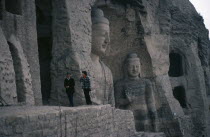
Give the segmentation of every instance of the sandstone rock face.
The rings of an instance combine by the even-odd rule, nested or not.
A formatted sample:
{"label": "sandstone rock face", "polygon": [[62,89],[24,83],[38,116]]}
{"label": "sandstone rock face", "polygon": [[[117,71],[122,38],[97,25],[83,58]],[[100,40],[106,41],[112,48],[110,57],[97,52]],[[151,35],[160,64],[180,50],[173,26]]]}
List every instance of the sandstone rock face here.
{"label": "sandstone rock face", "polygon": [[[94,78],[96,65],[92,65],[91,54],[92,41],[91,7],[96,6],[103,10],[105,17],[109,20],[110,26],[110,46],[102,60],[107,67],[111,70],[114,83],[123,77],[124,65],[127,54],[134,52],[138,55],[141,61],[141,76],[144,78],[149,78],[153,86],[155,99],[159,122],[159,130],[164,132],[169,136],[195,136],[206,135],[207,124],[205,120],[208,114],[207,105],[207,96],[209,85],[209,47],[208,33],[203,24],[202,19],[197,13],[192,5],[187,1],[174,1],[170,0],[156,1],[151,0],[147,1],[142,0],[124,1],[113,0],[104,2],[99,0],[95,2],[94,0],[82,1],[53,1],[53,41],[51,71],[52,82],[51,97],[52,103],[68,104],[66,95],[63,86],[63,80],[67,72],[71,72],[76,80],[76,86],[75,103],[80,104],[84,104],[84,96],[78,81],[82,70],[88,71],[90,76]],[[196,118],[200,113],[203,118]],[[199,125],[200,128],[195,128]]]}
{"label": "sandstone rock face", "polygon": [[[203,19],[196,11],[192,4],[187,0],[85,0],[81,1],[77,0],[38,0],[34,1],[24,0],[1,0],[0,5],[0,94],[7,104],[14,105],[23,102],[27,105],[42,105],[42,97],[45,104],[58,105],[65,105],[69,104],[67,96],[64,89],[63,82],[67,72],[71,73],[76,82],[74,101],[77,106],[85,104],[84,95],[79,80],[82,71],[86,70],[91,78],[93,89],[91,96],[95,100],[96,104],[113,104],[103,98],[100,93],[113,93],[113,85],[125,77],[125,63],[127,55],[131,53],[136,53],[140,60],[140,75],[142,79],[148,79],[154,95],[154,102],[157,113],[157,130],[163,132],[170,137],[183,136],[187,137],[210,136],[208,132],[210,127],[208,121],[209,117],[210,75],[209,61],[210,57],[210,53],[208,31],[204,26]],[[96,7],[102,10],[105,18],[109,19],[109,31],[110,44],[107,47],[104,55],[100,54],[97,58],[100,57],[99,64],[94,63],[92,54],[94,50],[94,39],[97,33],[94,33],[93,21],[91,17],[91,11]],[[115,119],[119,110],[109,109],[102,107],[103,111],[107,111],[112,113],[109,118]],[[115,133],[123,136],[124,133],[107,131],[108,134],[115,136]],[[120,127],[121,123],[116,124],[108,124],[115,127],[110,130]],[[7,123],[8,132],[11,129],[11,124]],[[120,115],[119,119],[123,122],[124,117]],[[67,131],[71,134],[77,134],[73,131]],[[2,135],[9,135],[6,130]],[[137,82],[138,87],[144,84]],[[108,33],[102,37],[108,38]],[[87,110],[84,111],[80,110],[88,115]],[[115,93],[120,92],[116,88]],[[103,43],[109,43],[104,40]],[[105,68],[103,72],[102,65]],[[130,119],[128,121],[135,123]],[[40,135],[38,130],[36,134]],[[24,117],[23,121],[27,121]],[[49,135],[53,133],[45,133]]]}
{"label": "sandstone rock face", "polygon": [[13,60],[13,64],[15,72],[16,80],[17,94],[18,98],[18,102],[25,102],[23,103],[34,105],[34,95],[32,89],[32,81],[30,73],[30,68],[24,53],[22,47],[20,43],[15,36],[12,35],[8,41],[8,43],[12,56]]}
{"label": "sandstone rock face", "polygon": [[[87,136],[90,137],[102,137],[106,136],[113,137],[165,137],[164,133],[150,133],[136,132],[133,121],[133,117],[132,112],[128,111],[115,109],[107,105],[108,106],[94,106],[90,107],[84,106],[79,108],[55,107],[10,107],[0,111],[1,126],[0,133],[1,136],[9,136],[13,137],[18,136],[28,136],[49,137],[47,136],[55,137],[59,136],[62,137],[83,137]],[[14,113],[7,114],[12,111]],[[26,111],[19,111],[24,109]]]}
{"label": "sandstone rock face", "polygon": [[[91,44],[92,37],[91,34],[92,30],[91,17],[91,7],[94,1],[86,1],[85,3],[81,3],[77,1],[66,1],[64,2],[57,1],[53,2],[55,15],[53,19],[53,34],[54,39],[53,43],[52,52],[51,73],[52,81],[51,104],[56,103],[66,104],[68,103],[66,95],[64,91],[63,82],[66,73],[70,71],[73,75],[73,77],[76,81],[76,85],[75,103],[79,105],[85,103],[84,98],[84,94],[81,88],[79,81],[80,75],[81,77],[81,72],[85,70],[91,78],[92,91],[91,94],[92,99],[95,104],[110,104],[114,105],[114,98],[113,85],[112,74],[108,67],[102,62],[98,60],[94,62],[95,58],[92,56],[96,56],[95,52],[94,52],[97,48],[94,49],[94,44]],[[110,26],[102,26],[101,31],[102,29]],[[100,57],[98,54],[96,58]],[[63,17],[60,16],[61,12]],[[62,28],[59,27],[62,26]],[[92,27],[95,28],[95,26]]]}
{"label": "sandstone rock face", "polygon": [[[168,136],[200,136],[201,134],[206,135],[207,124],[204,119],[206,119],[208,114],[206,98],[206,92],[208,92],[208,80],[208,71],[205,66],[208,66],[208,62],[205,58],[209,56],[209,48],[206,46],[209,45],[208,32],[203,25],[202,20],[191,23],[199,17],[192,5],[187,1],[172,1],[168,0],[162,1],[139,1],[132,1],[140,5],[127,2],[123,3],[119,1],[117,3],[124,4],[128,4],[126,10],[120,13],[119,6],[115,9],[113,5],[111,14],[105,12],[105,16],[112,18],[115,15],[113,11],[118,11],[116,16],[125,18],[122,22],[127,18],[126,13],[130,7],[137,8],[135,14],[129,17],[128,20],[132,21],[135,17],[135,21],[139,20],[141,22],[133,28],[138,28],[140,23],[143,28],[143,34],[141,37],[145,44],[149,56],[146,56],[142,59],[140,54],[139,56],[142,61],[145,57],[151,60],[152,75],[150,76],[154,84],[156,100],[156,105],[161,123],[159,127],[163,132],[163,129]],[[115,30],[122,30],[111,26],[111,48],[118,46],[122,46],[128,38],[127,36],[122,40],[116,40],[115,38],[122,36],[123,32],[118,32]],[[112,55],[105,59],[108,65],[114,74],[114,80],[121,78],[116,75],[118,74],[123,74],[122,70],[118,69],[115,71],[116,67],[112,64],[116,58],[114,55],[116,50],[113,50]],[[190,117],[190,121],[188,118],[180,124],[173,118],[177,116],[181,118],[184,117]],[[183,72],[182,75],[176,76],[171,76],[170,72],[176,73],[176,70],[181,69],[177,66],[180,66]],[[176,53],[182,57],[180,62],[176,57],[174,61],[173,53]],[[110,18],[110,24],[117,24],[116,18],[112,21]],[[193,126],[183,127],[186,123],[192,123]],[[202,114],[202,117],[196,119],[198,113]],[[141,66],[147,66],[147,63],[143,61]],[[131,31],[130,34],[136,34],[136,31]],[[125,32],[129,32],[129,27],[126,27],[127,31]],[[165,121],[168,128],[164,127]],[[108,8],[104,8],[104,10],[110,11]],[[142,9],[146,10],[146,16]],[[115,26],[123,28],[119,24]],[[112,43],[112,42],[120,42],[117,44]],[[131,42],[128,43],[133,45],[136,45]],[[119,67],[123,68],[122,63]],[[145,72],[144,71],[142,76],[144,77]],[[194,128],[200,125],[200,128]],[[128,49],[132,50],[133,46]],[[166,131],[167,128],[172,130]],[[200,91],[199,93],[193,91]],[[121,53],[118,57],[122,56]],[[194,83],[196,80],[197,84]],[[124,58],[121,62],[125,60]],[[201,33],[202,30],[203,36]]]}
{"label": "sandstone rock face", "polygon": [[[7,70],[8,76],[12,73],[13,77],[8,83],[4,83],[4,87],[13,86],[12,90],[8,89],[4,90],[5,93],[14,92],[10,96],[15,96],[13,95],[21,92],[26,91],[26,94],[22,97],[26,96],[27,104],[34,104],[41,105],[42,101],[40,83],[39,63],[38,56],[37,35],[36,26],[35,3],[26,0],[22,1],[19,0],[15,1],[10,1],[12,0],[7,1],[3,0],[1,3],[1,11],[2,17],[0,21],[1,27],[5,36],[1,37],[1,41],[5,37],[4,44],[14,42],[13,45],[18,49],[17,58],[10,61],[8,60],[7,64],[12,61],[14,65],[14,61],[20,59],[19,64],[15,64],[19,66],[16,66],[13,65]],[[18,90],[19,86],[16,81],[22,79],[22,83],[23,87],[20,86],[22,91],[15,91],[17,90],[12,81],[14,81],[16,85]],[[21,75],[17,74],[17,77],[15,78],[14,68],[18,67],[20,68]],[[20,42],[14,41],[10,41],[12,35]],[[2,48],[0,50],[6,52],[13,52]],[[5,99],[6,102],[12,102],[10,100]],[[1,86],[3,81],[1,79]],[[7,45],[7,49],[10,47]],[[1,54],[1,57],[5,54]]]}
{"label": "sandstone rock face", "polygon": [[7,102],[5,103],[12,104],[17,104],[17,96],[15,80],[15,74],[14,70],[12,57],[5,37],[3,33],[1,28],[0,27],[0,32],[1,38],[0,43],[1,47],[0,54],[1,52],[0,65],[0,84],[0,96]]}
{"label": "sandstone rock face", "polygon": [[76,87],[75,100],[74,98],[76,104],[84,104],[85,102],[83,93],[79,82],[79,78],[81,75],[81,70],[89,71],[93,68],[89,68],[91,61],[90,55],[91,51],[91,16],[90,12],[91,6],[87,4],[91,1],[85,1],[85,4],[75,0],[71,1],[62,1],[62,2],[58,0],[53,2],[53,24],[52,22],[53,30],[53,43],[52,50],[51,73],[51,78],[52,84],[51,95],[51,99],[50,103],[57,103],[68,104],[67,94],[64,92],[63,81],[67,72],[71,72],[73,74],[72,76],[75,80],[77,86]]}

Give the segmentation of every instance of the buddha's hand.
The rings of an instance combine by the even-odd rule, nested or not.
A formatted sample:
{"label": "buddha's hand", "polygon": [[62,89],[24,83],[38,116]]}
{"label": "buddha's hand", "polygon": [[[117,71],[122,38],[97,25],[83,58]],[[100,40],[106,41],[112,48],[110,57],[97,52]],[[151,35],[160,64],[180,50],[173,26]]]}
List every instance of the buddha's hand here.
{"label": "buddha's hand", "polygon": [[132,103],[134,100],[134,96],[130,95],[131,94],[126,94],[127,99],[129,103]]}

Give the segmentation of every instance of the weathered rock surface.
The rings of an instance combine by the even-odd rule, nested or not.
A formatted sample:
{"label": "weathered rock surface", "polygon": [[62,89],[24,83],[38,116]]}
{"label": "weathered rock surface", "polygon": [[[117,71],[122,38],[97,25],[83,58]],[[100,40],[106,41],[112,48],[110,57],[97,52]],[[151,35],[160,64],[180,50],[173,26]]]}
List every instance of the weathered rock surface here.
{"label": "weathered rock surface", "polygon": [[0,136],[7,136],[14,137],[18,136],[22,137],[26,137],[30,136],[35,137],[58,137],[56,136],[65,137],[103,137],[107,136],[112,137],[165,137],[164,133],[150,133],[136,132],[133,121],[133,116],[132,112],[128,111],[115,109],[108,105],[106,106],[90,106],[92,107],[84,106],[76,108],[60,107],[8,107],[0,110]]}
{"label": "weathered rock surface", "polygon": [[[21,55],[20,56],[24,57],[24,66],[21,71],[25,74],[24,75],[21,79],[25,79],[27,74],[31,75],[31,80],[29,78],[29,80],[25,80],[23,84],[27,85],[31,82],[32,86],[33,95],[30,93],[34,99],[30,99],[30,101],[27,101],[27,104],[33,104],[34,100],[36,105],[41,105],[42,103],[41,89],[40,80],[40,72],[39,68],[38,51],[37,40],[36,21],[36,17],[35,2],[27,1],[28,0],[21,1],[19,0],[15,1],[7,0],[3,0],[0,5],[1,9],[2,18],[0,20],[0,24],[4,34],[4,38],[2,35],[1,40],[5,38],[6,42],[5,44],[8,42],[11,37],[12,36],[16,37],[19,41],[20,44],[23,51]],[[13,80],[16,84],[16,79],[12,68],[9,68],[7,71],[12,74],[13,72]],[[8,93],[13,91],[15,90],[15,86],[14,85],[12,90],[7,89],[3,91]],[[12,82],[11,85],[8,81],[8,83],[4,83],[4,87],[11,86],[12,86]],[[6,52],[12,52],[1,48],[0,50]],[[27,68],[29,63],[29,68],[25,73],[26,66]],[[14,67],[22,67],[20,66],[21,65],[17,66],[12,65],[14,69]],[[2,58],[3,54],[1,54],[0,57]],[[10,95],[13,96],[14,92]],[[7,48],[9,48],[9,45],[7,45]],[[17,91],[17,93],[22,91]],[[8,63],[10,62],[8,59]],[[1,80],[1,84],[3,84]]]}
{"label": "weathered rock surface", "polygon": [[[25,99],[26,105],[31,104],[42,105],[42,97],[47,105],[49,99],[51,104],[60,104],[65,105],[69,104],[68,99],[63,86],[63,81],[67,72],[71,72],[76,82],[76,91],[74,101],[77,106],[85,104],[84,95],[79,82],[79,78],[82,70],[86,70],[93,79],[96,74],[97,66],[93,64],[90,56],[92,48],[92,33],[91,10],[95,6],[103,10],[105,17],[110,21],[110,45],[105,56],[100,59],[110,70],[107,77],[113,78],[114,81],[98,80],[97,83],[112,84],[124,77],[124,65],[127,54],[134,52],[137,53],[141,63],[141,77],[150,80],[153,88],[155,103],[158,115],[158,129],[170,137],[192,137],[209,136],[209,121],[210,71],[209,65],[210,57],[210,53],[208,31],[204,26],[203,19],[196,11],[192,4],[187,0],[85,0],[81,1],[77,0],[38,0],[34,1],[24,0],[1,0],[0,8],[0,96],[9,104],[13,105],[23,102],[18,100],[18,95]],[[18,54],[14,55],[9,47],[8,42],[13,43],[14,47],[18,48]],[[109,110],[105,107],[100,109],[113,112],[109,117],[115,119],[118,114],[114,114],[116,110]],[[13,110],[7,109],[2,109],[2,116],[8,113],[11,114]],[[10,124],[1,129],[8,128],[3,134],[5,135],[12,128]],[[58,132],[59,129],[54,122],[56,133],[64,135],[62,130]],[[29,122],[25,116],[20,123]],[[38,129],[35,134],[45,134]],[[112,128],[105,132],[111,135]],[[75,131],[68,131],[68,134],[76,134]],[[35,122],[31,127],[38,128]],[[84,115],[90,115],[86,110]],[[114,124],[107,124],[112,127]],[[130,122],[134,122],[129,117]],[[16,37],[12,40],[11,41],[11,37]],[[21,79],[21,85],[18,84]],[[104,136],[107,134],[103,131]],[[118,128],[118,124],[114,128]],[[32,107],[31,110],[36,108]]]}
{"label": "weathered rock surface", "polygon": [[1,36],[0,43],[0,56],[1,54],[0,61],[0,94],[2,98],[7,102],[5,103],[12,104],[17,104],[17,96],[15,80],[15,74],[13,64],[12,56],[8,45],[5,37],[1,28],[0,29],[0,38]]}
{"label": "weathered rock surface", "polygon": [[12,35],[8,41],[9,48],[11,52],[13,60],[13,64],[15,72],[16,80],[17,93],[18,97],[18,102],[23,102],[30,105],[34,105],[35,104],[33,91],[32,90],[32,81],[30,72],[30,68],[28,62],[24,53],[21,45],[19,41],[16,37]]}

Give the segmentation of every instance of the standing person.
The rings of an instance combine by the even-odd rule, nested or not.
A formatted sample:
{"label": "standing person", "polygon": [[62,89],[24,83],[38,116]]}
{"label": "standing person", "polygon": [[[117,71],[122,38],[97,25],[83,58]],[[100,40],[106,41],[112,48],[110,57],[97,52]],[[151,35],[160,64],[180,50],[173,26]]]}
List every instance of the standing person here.
{"label": "standing person", "polygon": [[75,82],[73,78],[71,78],[71,74],[69,73],[67,73],[67,75],[64,81],[64,87],[66,88],[66,92],[69,99],[70,105],[72,108],[74,106],[73,99],[73,95],[75,91],[74,86],[75,86]]}
{"label": "standing person", "polygon": [[89,94],[91,90],[91,86],[90,79],[87,75],[87,72],[86,71],[82,71],[82,75],[80,79],[80,81],[82,84],[82,88],[84,92],[85,97],[87,105],[91,105],[92,103],[91,99]]}

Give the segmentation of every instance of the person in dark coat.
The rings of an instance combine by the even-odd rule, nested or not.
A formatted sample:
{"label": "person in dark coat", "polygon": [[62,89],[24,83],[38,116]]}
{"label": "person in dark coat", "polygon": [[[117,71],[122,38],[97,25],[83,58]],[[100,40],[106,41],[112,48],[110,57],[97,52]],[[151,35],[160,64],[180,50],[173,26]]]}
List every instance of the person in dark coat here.
{"label": "person in dark coat", "polygon": [[66,88],[66,92],[69,99],[70,105],[72,108],[74,106],[73,99],[73,95],[75,91],[74,86],[75,86],[75,82],[73,78],[71,78],[71,74],[69,73],[67,73],[67,75],[64,81],[64,87]]}
{"label": "person in dark coat", "polygon": [[86,102],[87,105],[91,105],[92,103],[90,96],[90,94],[89,94],[91,90],[91,86],[90,79],[87,75],[87,72],[86,71],[82,71],[82,77],[81,75],[80,81],[82,84],[82,89],[83,89],[86,101]]}

